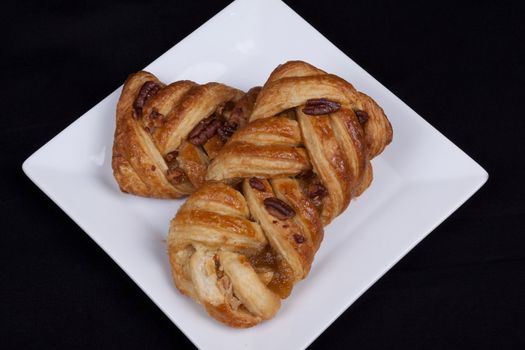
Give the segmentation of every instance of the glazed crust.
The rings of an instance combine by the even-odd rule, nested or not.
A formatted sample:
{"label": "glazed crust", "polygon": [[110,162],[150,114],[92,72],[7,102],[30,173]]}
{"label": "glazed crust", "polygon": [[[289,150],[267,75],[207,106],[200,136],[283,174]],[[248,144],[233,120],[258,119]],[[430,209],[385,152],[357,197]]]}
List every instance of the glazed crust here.
{"label": "glazed crust", "polygon": [[[392,128],[382,109],[369,97],[355,90],[349,83],[338,77],[326,73],[304,62],[291,61],[275,69],[258,95],[248,123],[236,132],[216,153],[207,169],[204,184],[190,196],[171,222],[167,242],[174,281],[180,291],[202,305],[212,317],[232,327],[250,327],[273,317],[280,307],[281,300],[289,296],[294,285],[307,276],[324,236],[324,227],[345,209],[353,198],[364,192],[372,180],[372,168],[370,160],[381,152],[392,139]],[[311,99],[322,99],[337,103],[338,107],[322,113],[314,114],[306,108]]]}
{"label": "glazed crust", "polygon": [[[203,184],[207,166],[225,142],[216,135],[200,147],[186,141],[191,131],[204,119],[214,115],[219,109],[224,110],[227,103],[233,104],[233,109],[223,113],[221,117],[228,121],[230,116],[235,115],[235,120],[245,122],[252,110],[254,101],[259,89],[252,89],[248,95],[238,90],[219,83],[211,83],[200,85],[190,81],[179,81],[166,86],[150,73],[142,71],[130,76],[125,83],[116,109],[116,126],[113,149],[112,165],[114,176],[122,191],[146,197],[169,198],[177,198],[191,193]],[[149,94],[144,94],[144,87],[148,84],[155,85],[156,90]],[[169,163],[166,158],[173,150],[172,156]],[[142,97],[142,104],[139,109],[137,103]]]}
{"label": "glazed crust", "polygon": [[368,155],[371,159],[378,155],[392,140],[393,133],[391,125],[382,108],[369,96],[356,90],[350,83],[335,75],[327,73],[303,61],[290,61],[276,68],[267,81],[257,99],[250,121],[275,115],[284,110],[304,105],[308,99],[323,98],[339,102],[344,107],[354,110],[365,111],[370,118],[364,126]]}
{"label": "glazed crust", "polygon": [[[356,90],[352,85],[341,78],[327,73],[301,61],[290,61],[276,68],[263,87],[258,96],[248,125],[236,133],[221,150],[210,164],[206,176],[206,180],[232,182],[239,178],[254,176],[270,178],[293,177],[312,169],[328,193],[321,199],[321,217],[324,225],[329,223],[347,208],[352,198],[360,195],[370,184],[373,176],[370,160],[381,152],[392,139],[392,127],[382,109],[371,98]],[[304,112],[307,102],[317,99],[322,99],[337,103],[339,108],[331,112],[319,115],[309,115]],[[367,115],[367,120],[360,120],[358,114]]]}
{"label": "glazed crust", "polygon": [[[167,241],[174,281],[179,290],[203,305],[211,316],[232,327],[250,327],[274,316],[280,307],[281,299],[290,293],[276,287],[286,284],[291,286],[307,276],[315,254],[323,237],[323,230],[318,214],[310,203],[303,200],[298,185],[292,180],[286,179],[269,181],[261,179],[264,189],[253,189],[247,179],[242,182],[242,193],[223,183],[207,183],[191,195],[172,220]],[[289,203],[296,213],[294,217],[280,220],[269,214],[264,205],[264,200],[271,197],[281,198]],[[281,261],[280,265],[256,266],[249,261],[266,250],[270,246]],[[299,235],[304,239],[298,240]]]}

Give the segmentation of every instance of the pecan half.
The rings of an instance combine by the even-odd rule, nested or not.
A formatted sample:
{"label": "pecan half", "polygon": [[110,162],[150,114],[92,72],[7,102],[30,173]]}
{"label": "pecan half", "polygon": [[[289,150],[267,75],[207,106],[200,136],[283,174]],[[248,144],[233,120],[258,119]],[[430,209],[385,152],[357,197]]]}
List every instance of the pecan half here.
{"label": "pecan half", "polygon": [[155,110],[154,110],[147,116],[143,117],[145,121],[144,124],[147,125],[143,128],[149,133],[153,133],[154,130],[159,127],[163,125],[164,117],[164,115]]}
{"label": "pecan half", "polygon": [[228,122],[238,125],[242,126],[246,124],[248,115],[247,115],[242,107],[243,106],[236,106],[232,111],[228,119]]}
{"label": "pecan half", "polygon": [[264,205],[269,214],[281,220],[285,220],[294,217],[296,213],[293,208],[283,201],[277,198],[273,197],[268,198],[264,199]]}
{"label": "pecan half", "polygon": [[357,117],[360,124],[363,124],[367,122],[369,118],[369,116],[367,112],[362,110],[356,110],[354,111]]}
{"label": "pecan half", "polygon": [[178,156],[179,152],[177,151],[173,151],[166,154],[165,159],[167,163],[169,163],[171,162]]}
{"label": "pecan half", "polygon": [[188,136],[188,141],[192,144],[198,146],[202,145],[217,133],[217,131],[221,125],[221,121],[213,116],[211,116],[200,121],[193,129]]}
{"label": "pecan half", "polygon": [[142,117],[142,109],[147,100],[158,92],[162,85],[154,81],[146,81],[142,86],[133,104],[133,107],[135,111],[134,117],[138,119]]}
{"label": "pecan half", "polygon": [[328,194],[328,191],[325,186],[320,183],[316,182],[310,184],[307,189],[308,196],[311,198],[317,197],[321,198]]}
{"label": "pecan half", "polygon": [[225,122],[218,128],[217,133],[223,142],[226,142],[233,134],[236,130],[237,130],[238,126],[236,123],[232,122]]}
{"label": "pecan half", "polygon": [[180,168],[171,168],[173,169],[168,169],[167,174],[167,178],[169,182],[173,185],[177,185],[186,181],[187,178],[185,172]]}
{"label": "pecan half", "polygon": [[301,234],[294,233],[293,236],[294,240],[299,244],[304,243],[305,239],[304,236],[300,235]]}
{"label": "pecan half", "polygon": [[296,175],[296,178],[304,180],[307,180],[313,178],[315,174],[314,173],[312,169],[307,169],[309,170],[304,170],[300,172],[300,173]]}
{"label": "pecan half", "polygon": [[308,115],[322,115],[331,113],[335,112],[339,110],[341,106],[338,102],[333,101],[323,98],[317,99],[311,99],[307,100],[305,106],[302,111]]}
{"label": "pecan half", "polygon": [[259,191],[264,192],[266,189],[264,183],[259,179],[255,177],[253,177],[249,179],[249,186]]}
{"label": "pecan half", "polygon": [[255,101],[262,87],[254,87],[249,90],[244,96],[235,103],[233,108],[228,115],[228,113],[222,113],[223,117],[231,124],[235,124],[236,128],[240,128],[247,124],[250,115],[254,107]]}

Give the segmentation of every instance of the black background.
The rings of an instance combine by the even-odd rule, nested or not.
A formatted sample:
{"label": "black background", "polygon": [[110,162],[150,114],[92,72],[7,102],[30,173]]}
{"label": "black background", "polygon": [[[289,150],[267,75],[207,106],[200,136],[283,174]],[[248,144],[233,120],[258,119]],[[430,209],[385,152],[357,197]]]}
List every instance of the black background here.
{"label": "black background", "polygon": [[[522,106],[525,97],[524,10],[513,5],[494,2],[476,2],[460,7],[457,3],[439,1],[405,4],[394,1],[373,4],[367,1],[292,1],[285,1],[323,34],[485,168],[491,176],[487,184],[368,291],[313,343],[312,349],[336,348],[369,349],[399,348],[414,349],[525,348],[525,206],[524,175],[525,117]],[[33,4],[20,2],[2,6],[2,126],[0,130],[1,170],[0,299],[0,349],[190,348],[190,342],[103,251],[22,174],[21,163],[38,148],[120,85],[130,72],[141,69],[224,7],[229,1],[200,2],[194,1],[116,2],[81,1],[60,3],[47,1]]]}

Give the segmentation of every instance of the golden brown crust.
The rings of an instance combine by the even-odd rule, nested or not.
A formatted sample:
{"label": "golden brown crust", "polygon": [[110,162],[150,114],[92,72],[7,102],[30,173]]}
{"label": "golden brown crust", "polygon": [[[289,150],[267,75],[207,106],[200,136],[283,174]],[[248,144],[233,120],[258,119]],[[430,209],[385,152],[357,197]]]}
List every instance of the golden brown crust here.
{"label": "golden brown crust", "polygon": [[[253,189],[248,180],[244,180],[242,193],[222,183],[207,183],[190,196],[171,222],[168,238],[168,252],[176,286],[183,293],[203,305],[211,316],[232,327],[250,327],[274,316],[280,307],[280,300],[289,294],[287,287],[306,277],[323,235],[323,230],[319,214],[302,196],[298,185],[291,180],[276,180],[273,184],[261,178],[262,187]],[[293,217],[277,219],[265,208],[265,199],[275,197],[287,202],[297,214]],[[267,262],[266,266],[251,264],[250,259],[266,252],[269,246],[281,263]]]}
{"label": "golden brown crust", "polygon": [[[299,61],[290,61],[276,68],[258,95],[249,123],[231,138],[211,162],[206,175],[206,180],[233,182],[238,178],[253,176],[275,178],[295,176],[312,168],[316,176],[316,181],[301,182],[304,186],[313,188],[313,194],[323,193],[314,199],[321,212],[322,221],[325,226],[346,209],[353,197],[361,194],[369,185],[372,179],[370,160],[382,151],[392,138],[392,128],[382,109],[371,98],[355,89],[352,85],[341,78],[318,69],[307,63]],[[306,114],[306,105],[320,99],[338,106],[319,115]]]}
{"label": "golden brown crust", "polygon": [[[238,90],[219,83],[211,83],[200,85],[190,81],[179,81],[166,86],[159,81],[153,74],[142,71],[130,76],[125,83],[117,106],[116,117],[116,126],[113,149],[112,165],[114,176],[123,192],[149,197],[166,198],[177,198],[191,193],[203,184],[209,160],[215,156],[224,143],[216,136],[201,148],[185,141],[188,135],[199,122],[213,114],[228,102],[237,103],[234,107],[236,111],[235,120],[247,119],[259,90],[253,88],[248,96]],[[144,90],[148,84],[153,88],[149,91]]]}
{"label": "golden brown crust", "polygon": [[213,114],[220,104],[229,101],[237,101],[243,96],[242,92],[238,90],[219,83],[206,83],[208,84],[194,86],[186,93],[181,101],[167,114],[162,127],[155,130],[152,135],[154,141],[161,153],[166,154],[175,150],[180,146],[182,142],[194,127],[203,119]]}
{"label": "golden brown crust", "polygon": [[[373,176],[370,160],[382,151],[392,138],[392,129],[383,111],[372,99],[356,90],[347,82],[301,61],[291,61],[276,68],[260,91],[248,123],[238,122],[242,127],[223,145],[212,138],[203,148],[214,155],[209,167],[191,147],[187,147],[184,164],[193,174],[192,184],[199,189],[191,195],[172,220],[168,237],[168,251],[176,286],[183,293],[203,305],[212,317],[232,327],[250,327],[273,317],[279,309],[281,300],[287,298],[295,284],[307,276],[324,236],[323,226],[329,223],[347,207],[353,197],[358,196],[369,186]],[[313,98],[320,104],[330,103],[320,107],[320,114],[311,106]],[[246,96],[246,105],[239,107],[249,111],[253,105]],[[224,183],[239,184],[238,190]],[[208,182],[203,184],[203,171]]]}
{"label": "golden brown crust", "polygon": [[158,82],[157,78],[148,72],[139,72],[129,77],[124,85],[122,93],[117,106],[117,116],[113,150],[112,166],[114,175],[122,191],[145,196],[170,198],[180,196],[178,191],[169,184],[163,173],[167,168],[161,156],[145,132],[133,117],[133,104],[142,85],[148,81]]}
{"label": "golden brown crust", "polygon": [[351,84],[336,75],[328,74],[304,62],[298,61],[290,61],[277,68],[265,85],[258,97],[250,121],[275,115],[284,110],[304,105],[308,99],[323,98],[339,102],[343,107],[365,111],[370,118],[365,125],[365,130],[368,153],[371,159],[376,156],[392,141],[392,128],[382,108],[371,98],[365,94],[356,90]]}

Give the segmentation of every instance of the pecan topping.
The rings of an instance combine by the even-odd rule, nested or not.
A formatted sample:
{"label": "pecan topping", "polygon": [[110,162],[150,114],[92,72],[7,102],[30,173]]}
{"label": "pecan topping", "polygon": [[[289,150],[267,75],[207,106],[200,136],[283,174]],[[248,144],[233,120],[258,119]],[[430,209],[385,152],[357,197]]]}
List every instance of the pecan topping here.
{"label": "pecan topping", "polygon": [[142,116],[142,109],[146,101],[160,90],[161,86],[160,84],[154,81],[146,81],[142,86],[133,104],[133,107],[135,111],[135,118],[140,119]]}
{"label": "pecan topping", "polygon": [[230,114],[235,105],[235,102],[231,101],[226,101],[228,102],[224,102],[218,106],[215,112],[217,116],[227,117],[225,116],[229,114]]}
{"label": "pecan topping", "polygon": [[173,169],[168,169],[167,174],[167,178],[169,182],[173,185],[177,185],[186,181],[187,178],[185,173],[184,172],[181,168],[171,168]]}
{"label": "pecan topping", "polygon": [[154,110],[150,113],[149,118],[149,119],[153,125],[153,126],[157,127],[161,126],[164,118],[164,115],[160,113],[156,110]]}
{"label": "pecan topping", "polygon": [[319,198],[323,197],[328,194],[328,191],[325,186],[324,187],[321,183],[315,182],[317,183],[312,183],[308,186],[307,191],[308,195],[310,198],[319,197]]}
{"label": "pecan topping", "polygon": [[360,124],[363,124],[367,122],[369,118],[369,116],[367,112],[362,110],[356,110],[354,111],[357,117]]}
{"label": "pecan topping", "polygon": [[263,192],[266,190],[265,186],[261,180],[255,177],[253,177],[249,179],[250,188],[251,187],[259,191]]}
{"label": "pecan topping", "polygon": [[264,205],[269,214],[281,220],[285,220],[291,218],[295,216],[295,211],[288,204],[277,198],[273,197],[268,198],[264,199]]}
{"label": "pecan topping", "polygon": [[220,120],[212,116],[204,119],[200,121],[188,135],[188,141],[192,144],[198,146],[202,145],[217,133],[217,131],[221,125]]}
{"label": "pecan topping", "polygon": [[238,129],[245,126],[252,111],[257,97],[262,88],[259,86],[250,89],[241,99],[237,101],[229,116],[225,116],[228,122],[235,124]]}
{"label": "pecan topping", "polygon": [[156,110],[152,110],[150,114],[146,117],[145,116],[146,126],[143,128],[149,133],[153,133],[154,130],[159,127],[162,126],[164,119],[164,115],[160,113]]}
{"label": "pecan topping", "polygon": [[304,236],[303,236],[299,234],[295,233],[294,232],[293,237],[296,242],[296,243],[300,244],[304,242],[305,240]]}
{"label": "pecan topping", "polygon": [[241,106],[236,106],[232,111],[230,117],[228,118],[229,122],[230,122],[234,124],[243,126],[247,121],[247,115],[244,110]]}
{"label": "pecan topping", "polygon": [[302,111],[304,113],[308,115],[322,115],[331,113],[335,112],[339,110],[341,106],[338,102],[333,101],[323,98],[317,99],[311,99],[307,100],[305,106]]}
{"label": "pecan topping", "polygon": [[173,151],[167,154],[166,153],[165,159],[167,163],[169,163],[171,162],[178,156],[179,152],[177,151]]}
{"label": "pecan topping", "polygon": [[301,171],[300,173],[296,175],[296,179],[297,178],[301,179],[306,180],[310,179],[314,177],[314,173],[311,168],[307,170]]}
{"label": "pecan topping", "polygon": [[236,123],[232,122],[224,122],[223,125],[218,128],[217,133],[223,142],[226,142],[233,134],[236,130],[237,130],[238,126]]}
{"label": "pecan topping", "polygon": [[149,116],[150,119],[154,120],[158,120],[163,118],[164,117],[163,114],[159,113],[157,110],[152,110],[152,111]]}

